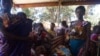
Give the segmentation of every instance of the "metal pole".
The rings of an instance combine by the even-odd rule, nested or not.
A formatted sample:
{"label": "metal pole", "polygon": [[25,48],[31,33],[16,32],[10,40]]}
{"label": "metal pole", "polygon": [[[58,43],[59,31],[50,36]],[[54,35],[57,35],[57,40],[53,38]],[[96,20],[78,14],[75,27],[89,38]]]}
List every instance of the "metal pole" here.
{"label": "metal pole", "polygon": [[3,4],[3,0],[0,0],[1,12],[0,13],[3,14],[4,10]]}
{"label": "metal pole", "polygon": [[0,5],[2,6],[3,1],[1,0],[0,4],[1,3]]}
{"label": "metal pole", "polygon": [[8,15],[12,14],[10,12],[13,4],[13,0],[2,0],[3,12],[3,13],[7,13]]}

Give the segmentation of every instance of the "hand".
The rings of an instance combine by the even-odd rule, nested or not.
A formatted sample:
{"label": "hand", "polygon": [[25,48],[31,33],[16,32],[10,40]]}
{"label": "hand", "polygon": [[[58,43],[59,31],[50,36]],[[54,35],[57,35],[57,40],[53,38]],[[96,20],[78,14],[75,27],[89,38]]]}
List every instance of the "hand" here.
{"label": "hand", "polygon": [[34,40],[35,36],[36,38],[36,33],[34,32],[30,32],[28,38],[29,36],[31,40]]}
{"label": "hand", "polygon": [[30,32],[29,35],[29,37],[34,37],[35,33],[36,32]]}
{"label": "hand", "polygon": [[8,27],[9,22],[9,18],[7,14],[5,14],[2,16],[3,24],[5,27]]}

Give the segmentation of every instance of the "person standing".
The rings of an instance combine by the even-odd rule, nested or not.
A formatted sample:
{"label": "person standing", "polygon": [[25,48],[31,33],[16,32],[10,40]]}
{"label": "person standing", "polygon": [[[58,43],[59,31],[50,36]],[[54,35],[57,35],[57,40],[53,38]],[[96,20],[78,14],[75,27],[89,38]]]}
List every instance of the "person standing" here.
{"label": "person standing", "polygon": [[70,31],[70,39],[69,43],[71,51],[74,56],[77,56],[80,49],[85,42],[89,37],[91,30],[90,31],[91,25],[91,23],[87,21],[86,22],[83,18],[85,14],[86,9],[85,8],[84,6],[78,6],[75,11],[75,13],[77,17],[78,20],[71,22]]}

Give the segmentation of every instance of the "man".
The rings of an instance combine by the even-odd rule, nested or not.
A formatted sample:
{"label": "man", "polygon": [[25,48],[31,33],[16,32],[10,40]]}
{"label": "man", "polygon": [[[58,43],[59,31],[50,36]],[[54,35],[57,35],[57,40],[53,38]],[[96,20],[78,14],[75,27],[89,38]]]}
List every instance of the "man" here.
{"label": "man", "polygon": [[50,30],[47,31],[53,36],[56,36],[56,33],[54,27],[55,29],[55,25],[56,24],[52,23],[50,25]]}

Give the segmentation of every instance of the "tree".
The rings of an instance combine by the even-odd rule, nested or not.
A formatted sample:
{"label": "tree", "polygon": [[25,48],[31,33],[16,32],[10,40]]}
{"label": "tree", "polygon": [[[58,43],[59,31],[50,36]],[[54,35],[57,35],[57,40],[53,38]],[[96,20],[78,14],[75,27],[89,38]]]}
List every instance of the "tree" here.
{"label": "tree", "polygon": [[23,13],[24,11],[29,18],[30,16],[30,11],[27,7],[27,9],[23,9]]}
{"label": "tree", "polygon": [[[59,10],[58,6],[53,6],[51,7],[39,7],[38,9],[34,8],[30,8],[24,9],[23,10],[28,16],[34,20],[38,20],[39,18],[40,22],[46,21],[53,22],[57,22],[58,17],[57,19],[59,11],[58,8]],[[61,6],[60,13],[61,11],[60,15],[60,18],[58,19],[62,20],[66,20],[67,21],[71,19],[71,17],[75,16],[75,10],[78,5],[76,6]],[[100,17],[98,13],[96,14],[94,14],[92,10],[94,9],[96,5],[85,5],[86,9],[86,15],[85,16],[86,20],[90,21],[91,22],[92,22],[92,26],[94,24],[95,25]],[[90,14],[91,14],[91,15],[90,16]],[[92,19],[93,19],[94,20],[92,20]],[[96,20],[95,21],[95,19],[96,19]]]}

